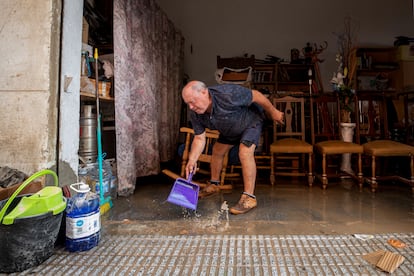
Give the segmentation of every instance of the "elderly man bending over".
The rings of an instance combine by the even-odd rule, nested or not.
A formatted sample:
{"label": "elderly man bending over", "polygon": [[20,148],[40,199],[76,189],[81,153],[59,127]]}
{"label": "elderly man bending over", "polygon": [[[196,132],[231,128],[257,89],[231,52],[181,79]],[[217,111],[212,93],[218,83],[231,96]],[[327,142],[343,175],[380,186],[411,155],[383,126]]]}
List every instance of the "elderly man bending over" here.
{"label": "elderly man bending over", "polygon": [[256,178],[256,165],[254,153],[259,141],[266,112],[268,117],[279,123],[283,123],[284,114],[275,108],[269,100],[263,94],[256,90],[252,90],[239,85],[231,84],[225,84],[209,87],[200,81],[191,81],[182,89],[182,96],[185,103],[189,106],[191,122],[195,133],[195,137],[192,143],[188,161],[186,165],[186,177],[191,172],[195,172],[197,160],[204,148],[206,142],[205,129],[219,130],[220,135],[213,147],[211,165],[211,181],[200,193],[201,198],[219,192],[220,188],[218,187],[224,156],[234,145],[239,144],[239,158],[241,163],[244,186],[244,190],[238,203],[229,209],[232,214],[244,214],[258,205],[254,194]]}

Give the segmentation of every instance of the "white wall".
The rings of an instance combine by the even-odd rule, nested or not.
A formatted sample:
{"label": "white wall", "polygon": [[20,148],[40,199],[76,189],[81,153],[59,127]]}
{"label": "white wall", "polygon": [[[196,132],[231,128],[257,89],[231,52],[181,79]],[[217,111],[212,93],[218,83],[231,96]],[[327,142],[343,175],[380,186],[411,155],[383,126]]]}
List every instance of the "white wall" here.
{"label": "white wall", "polygon": [[207,1],[197,0],[156,0],[167,15],[182,32],[186,39],[185,62],[185,69],[190,78],[203,80],[209,84],[215,84],[214,73],[216,66],[216,56],[229,57],[247,54],[255,54],[256,58],[264,59],[267,54],[289,59],[291,47],[301,49],[309,42],[320,44],[327,40],[329,46],[320,57],[325,60],[320,66],[325,90],[330,90],[329,81],[337,67],[335,60],[335,56],[337,49],[336,38],[333,33],[343,30],[343,24],[345,16],[351,16],[360,26],[358,36],[361,45],[373,45],[392,46],[396,36],[405,36],[414,37],[414,24],[412,0],[399,0],[395,1],[383,0],[353,0],[343,1],[321,0],[306,1],[294,0],[287,1],[259,0],[255,1],[247,0],[228,1],[222,0],[211,0]]}
{"label": "white wall", "polygon": [[50,168],[56,165],[57,110],[58,91],[57,80],[58,73],[60,24],[56,19],[60,12],[59,1],[51,0],[2,0],[1,4],[0,19],[0,115],[1,119],[0,130],[0,166],[9,166],[31,174],[41,169]]}
{"label": "white wall", "polygon": [[[59,110],[60,114],[59,131],[59,179],[62,184],[68,184],[77,182],[78,167],[79,161],[78,157],[79,139],[80,81],[80,64],[81,60],[80,56],[82,44],[82,37],[83,0],[72,0],[63,2],[62,32],[60,90],[60,103]],[[72,79],[67,88],[64,87],[65,76]]]}

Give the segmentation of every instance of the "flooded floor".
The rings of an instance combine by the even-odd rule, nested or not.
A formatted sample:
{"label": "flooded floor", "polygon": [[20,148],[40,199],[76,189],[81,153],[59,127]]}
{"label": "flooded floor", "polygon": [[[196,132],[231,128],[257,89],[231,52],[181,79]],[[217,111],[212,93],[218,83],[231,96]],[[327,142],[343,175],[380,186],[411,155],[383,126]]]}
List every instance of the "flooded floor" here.
{"label": "flooded floor", "polygon": [[[165,202],[175,181],[163,175],[139,178],[134,195],[115,199],[113,207],[102,217],[101,240],[97,246],[88,251],[71,253],[62,246],[57,247],[53,255],[40,265],[12,275],[384,275],[383,269],[367,261],[367,256],[387,253],[405,259],[395,272],[396,275],[414,275],[414,222],[414,201],[410,186],[402,184],[388,183],[380,185],[377,193],[373,194],[367,185],[360,192],[358,186],[349,180],[340,180],[330,184],[325,192],[317,183],[310,189],[304,179],[280,178],[277,186],[270,186],[267,175],[259,178],[256,192],[258,206],[245,215],[228,215],[227,208],[238,201],[243,188],[240,180],[234,181],[232,190],[199,200],[196,212]],[[397,248],[388,243],[390,239],[396,239],[407,246]]]}
{"label": "flooded floor", "polygon": [[327,190],[322,189],[320,183],[316,181],[313,187],[308,187],[305,178],[278,178],[278,185],[271,186],[266,174],[260,174],[257,181],[256,192],[258,207],[243,215],[233,215],[228,213],[226,204],[229,208],[238,201],[243,188],[240,178],[232,181],[233,189],[199,200],[196,212],[170,203],[166,201],[175,180],[161,174],[161,175],[142,178],[138,179],[134,195],[127,197],[121,197],[113,200],[114,206],[104,215],[103,222],[105,230],[111,233],[179,235],[219,234],[256,235],[337,234],[354,234],[363,233],[367,234],[384,233],[406,233],[414,231],[414,196],[410,186],[402,183],[380,183],[377,193],[372,193],[369,186],[365,184],[361,192],[356,183],[348,179],[330,180]]}

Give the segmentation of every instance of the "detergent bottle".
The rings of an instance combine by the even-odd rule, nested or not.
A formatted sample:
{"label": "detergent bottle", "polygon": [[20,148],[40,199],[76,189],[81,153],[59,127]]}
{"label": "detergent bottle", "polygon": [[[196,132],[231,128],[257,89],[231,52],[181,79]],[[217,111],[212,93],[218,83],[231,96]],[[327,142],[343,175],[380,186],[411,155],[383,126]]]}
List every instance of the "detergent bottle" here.
{"label": "detergent bottle", "polygon": [[100,230],[101,226],[100,221],[100,213],[99,196],[90,191],[89,185],[82,183],[75,183],[70,185],[70,188],[77,193],[67,200],[66,217],[66,242],[65,240],[66,249],[71,252],[86,251],[98,245],[100,238]]}

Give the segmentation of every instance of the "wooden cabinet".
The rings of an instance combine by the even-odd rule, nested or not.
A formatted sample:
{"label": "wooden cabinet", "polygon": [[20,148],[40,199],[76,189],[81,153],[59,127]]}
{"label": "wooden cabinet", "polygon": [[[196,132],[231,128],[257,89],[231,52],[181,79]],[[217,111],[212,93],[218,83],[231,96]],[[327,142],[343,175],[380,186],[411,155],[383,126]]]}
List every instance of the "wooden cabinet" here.
{"label": "wooden cabinet", "polygon": [[277,64],[276,69],[277,75],[276,80],[277,78],[277,90],[281,91],[309,92],[309,70],[312,70],[312,79],[315,75],[314,66],[313,64],[285,64]]}
{"label": "wooden cabinet", "polygon": [[414,87],[414,61],[406,61],[402,60],[404,61],[399,61],[399,65],[400,71],[398,82],[403,90],[408,90],[412,91]]}
{"label": "wooden cabinet", "polygon": [[253,74],[253,79],[252,88],[260,91],[264,94],[269,94],[269,95],[274,93],[277,91],[276,78],[275,79],[276,73],[276,64],[256,64],[254,65]]}
{"label": "wooden cabinet", "polygon": [[309,69],[312,70],[313,79],[315,75],[313,63],[309,65],[305,64],[291,64],[279,63],[277,64],[255,64],[253,76],[253,88],[258,90],[266,94],[276,93],[278,91],[284,91],[307,92],[309,91]]}
{"label": "wooden cabinet", "polygon": [[401,90],[402,86],[400,74],[400,65],[398,59],[398,55],[397,48],[393,47],[362,47],[357,49],[357,68],[355,76],[353,78],[353,84],[357,91],[386,91],[391,92]]}
{"label": "wooden cabinet", "polygon": [[357,49],[357,69],[353,78],[353,84],[358,94],[360,100],[369,97],[373,97],[377,94],[383,95],[386,102],[387,111],[387,118],[390,132],[392,136],[398,132],[404,133],[407,131],[408,123],[412,121],[410,119],[411,111],[408,107],[407,102],[407,91],[412,91],[414,86],[414,61],[405,60],[401,60],[399,54],[397,47],[361,47]]}

